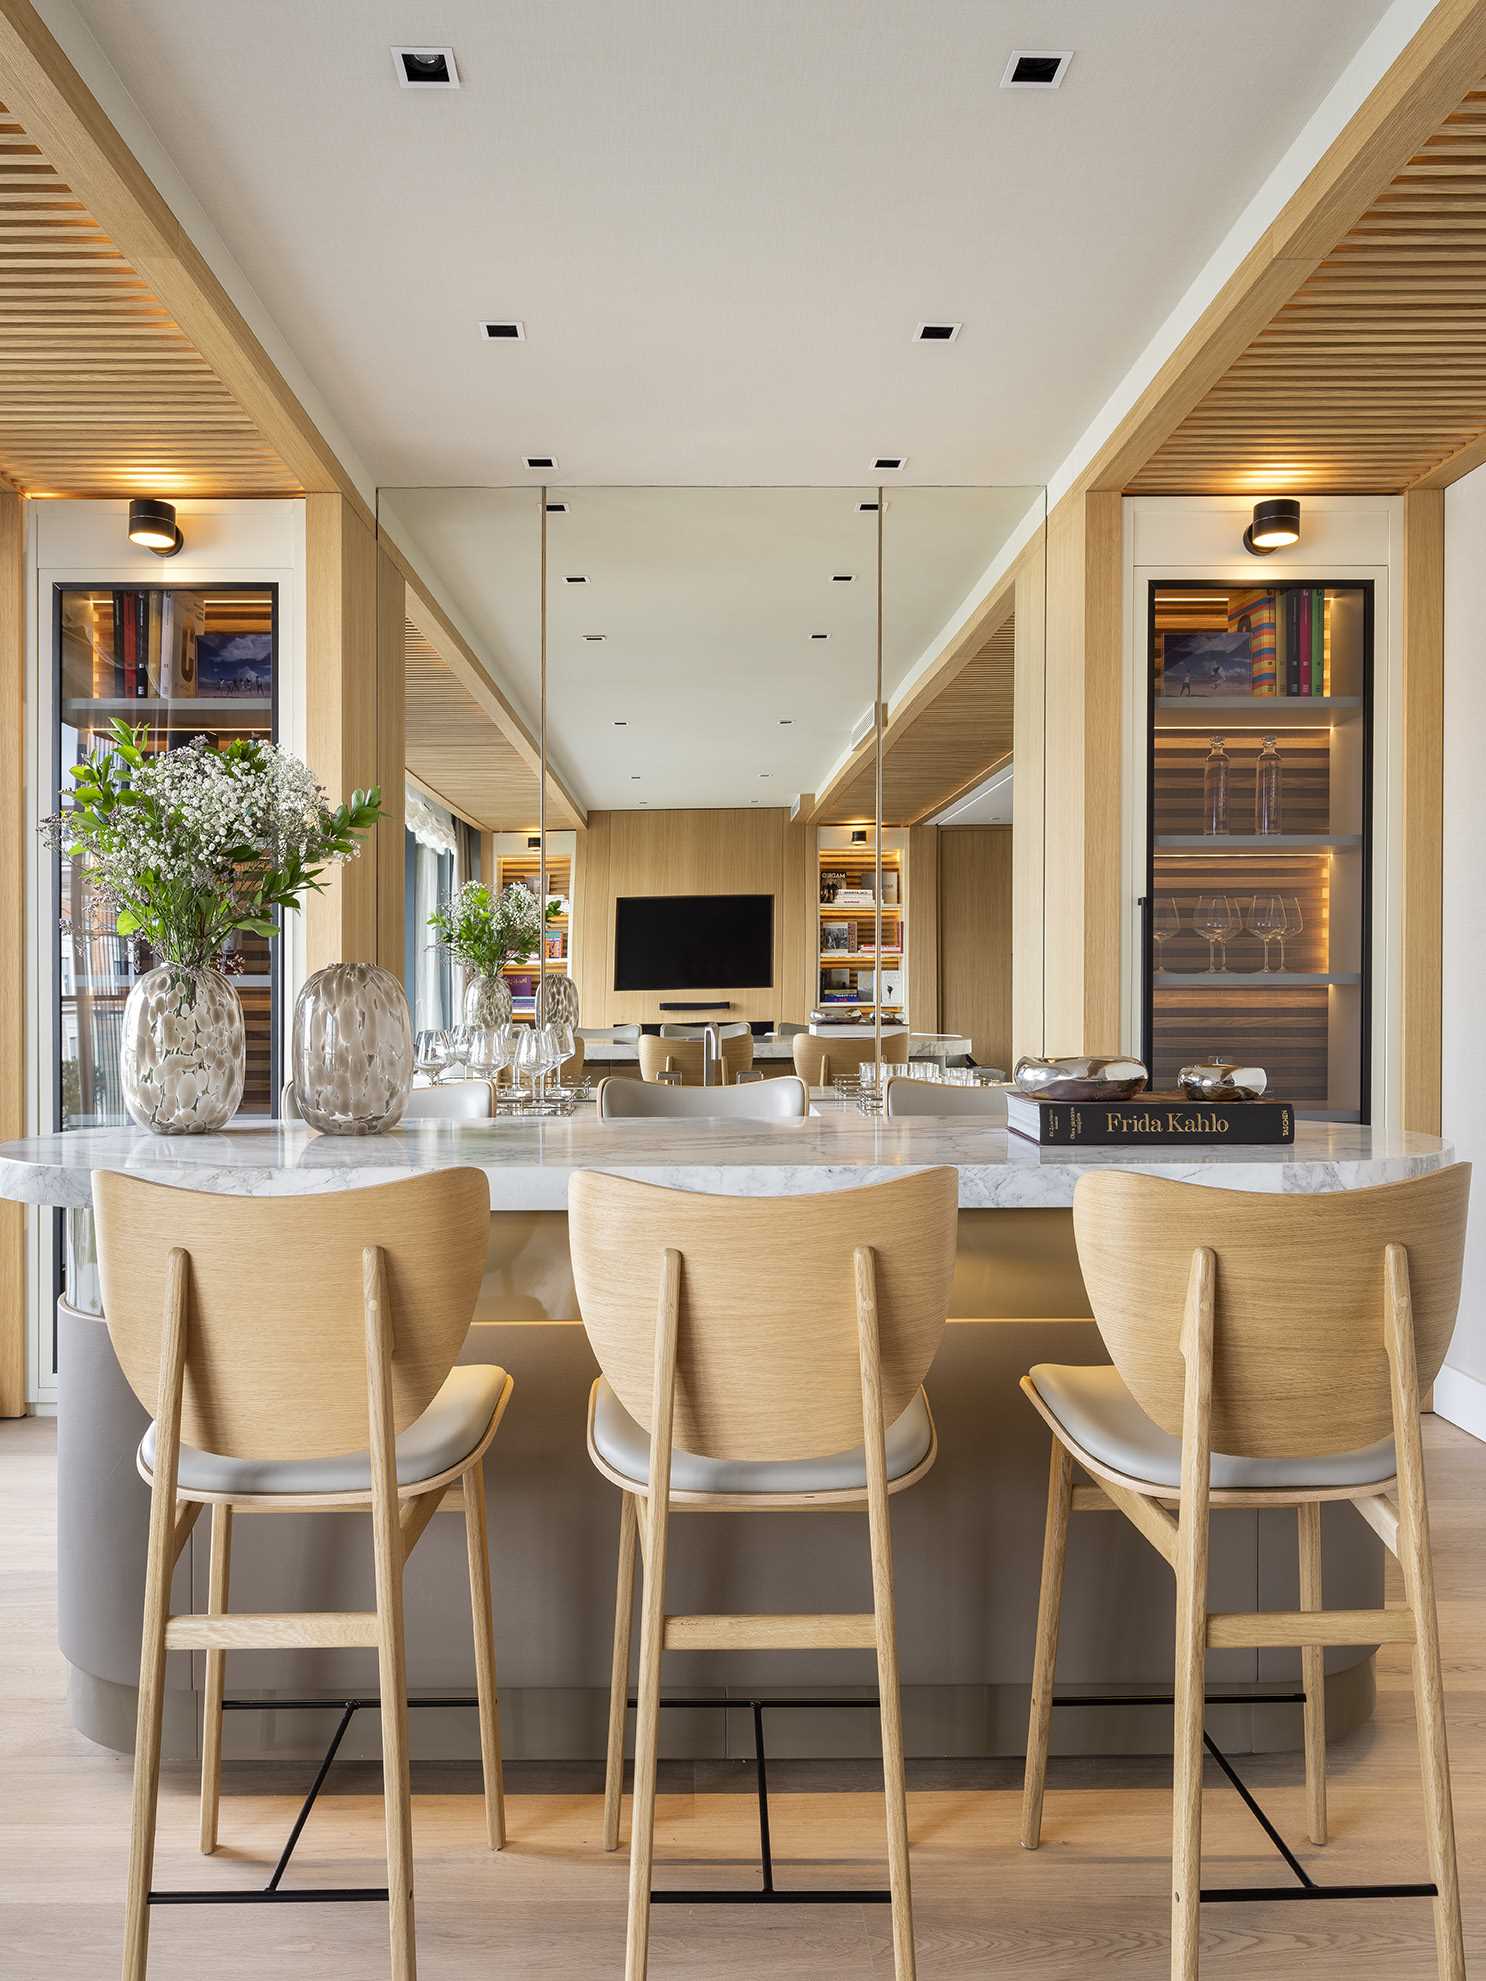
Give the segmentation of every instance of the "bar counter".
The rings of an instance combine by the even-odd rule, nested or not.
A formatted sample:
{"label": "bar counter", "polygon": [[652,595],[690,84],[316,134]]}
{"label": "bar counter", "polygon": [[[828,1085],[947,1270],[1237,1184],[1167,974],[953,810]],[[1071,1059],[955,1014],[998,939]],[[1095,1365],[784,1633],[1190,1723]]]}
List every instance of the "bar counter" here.
{"label": "bar counter", "polygon": [[[516,1376],[516,1393],[488,1460],[495,1611],[506,1751],[511,1758],[596,1758],[603,1753],[618,1503],[584,1452],[585,1399],[596,1368],[578,1317],[567,1250],[566,1182],[581,1167],[714,1194],[795,1195],[854,1187],[940,1163],[959,1171],[959,1246],[949,1329],[927,1386],[941,1441],[937,1467],[894,1508],[907,1750],[934,1756],[1020,1753],[1024,1741],[1048,1453],[1048,1434],[1015,1386],[1036,1361],[1104,1362],[1074,1253],[1069,1205],[1080,1174],[1114,1166],[1251,1192],[1322,1193],[1408,1179],[1452,1159],[1442,1141],[1342,1124],[1301,1123],[1291,1149],[1046,1152],[1000,1129],[927,1119],[887,1122],[844,1110],[783,1123],[546,1121],[414,1125],[377,1139],[325,1138],[296,1123],[240,1123],[215,1136],[163,1138],[125,1129],[84,1130],[0,1146],[0,1197],[67,1211],[68,1297],[59,1304],[59,1629],[75,1725],[110,1748],[131,1746],[148,1498],[134,1461],[146,1420],[118,1370],[101,1313],[92,1251],[91,1174],[104,1168],[225,1195],[287,1195],[363,1187],[414,1172],[474,1164],[489,1178],[493,1216],[485,1282],[461,1360],[499,1362]],[[685,1611],[862,1608],[868,1583],[865,1521],[826,1512],[674,1525],[667,1607]],[[1161,1690],[1169,1678],[1172,1600],[1170,1571],[1118,1516],[1077,1522],[1069,1560],[1059,1690],[1124,1695]],[[365,1521],[332,1516],[241,1518],[234,1543],[234,1608],[356,1608],[370,1605],[370,1536]],[[415,1696],[468,1691],[470,1679],[462,1522],[437,1518],[408,1567],[409,1671]],[[1232,1509],[1214,1514],[1211,1602],[1218,1609],[1295,1606],[1294,1517]],[[837,1651],[667,1660],[667,1691],[739,1692],[873,1690],[870,1658]],[[1214,1735],[1232,1752],[1299,1747],[1299,1712],[1259,1695],[1295,1687],[1297,1653],[1230,1651],[1211,1655],[1208,1681],[1256,1701],[1213,1709]],[[256,1652],[233,1659],[229,1687],[237,1695],[340,1699],[373,1686],[370,1653]],[[1381,1546],[1347,1505],[1324,1510],[1326,1604],[1368,1608],[1382,1602]],[[1152,1752],[1168,1746],[1169,1713],[1103,1706],[1056,1716],[1062,1752]],[[229,1755],[310,1755],[324,1744],[323,1712],[229,1714]],[[800,1712],[780,1717],[780,1753],[873,1752],[874,1715]],[[666,1751],[689,1755],[752,1753],[748,1711],[666,1714]],[[1334,1737],[1371,1715],[1372,1655],[1366,1648],[1328,1652],[1328,1720]],[[200,1660],[172,1656],[167,1753],[198,1751]],[[413,1714],[415,1753],[472,1758],[479,1752],[469,1711]],[[193,1534],[178,1572],[174,1606],[205,1605],[207,1543]],[[375,1716],[361,1715],[346,1751],[375,1751]]]}

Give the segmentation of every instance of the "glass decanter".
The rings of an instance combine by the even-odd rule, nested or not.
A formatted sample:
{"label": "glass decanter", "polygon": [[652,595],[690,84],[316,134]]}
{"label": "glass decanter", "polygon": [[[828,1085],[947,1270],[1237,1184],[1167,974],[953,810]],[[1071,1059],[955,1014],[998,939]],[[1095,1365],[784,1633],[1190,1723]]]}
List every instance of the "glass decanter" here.
{"label": "glass decanter", "polygon": [[1203,770],[1203,833],[1215,835],[1226,835],[1230,829],[1229,801],[1231,761],[1222,735],[1215,734],[1210,739],[1210,750]]}
{"label": "glass decanter", "polygon": [[1274,734],[1264,735],[1255,770],[1253,829],[1256,835],[1277,834],[1282,833],[1283,763]]}

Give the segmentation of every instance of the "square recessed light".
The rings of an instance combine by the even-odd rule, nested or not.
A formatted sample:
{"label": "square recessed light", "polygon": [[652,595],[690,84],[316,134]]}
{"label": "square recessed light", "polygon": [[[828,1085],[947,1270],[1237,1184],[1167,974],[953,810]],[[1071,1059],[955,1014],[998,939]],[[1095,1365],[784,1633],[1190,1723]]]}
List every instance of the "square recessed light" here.
{"label": "square recessed light", "polygon": [[585,643],[603,643],[607,636],[601,633],[593,633],[582,636]]}
{"label": "square recessed light", "polygon": [[899,471],[907,467],[907,457],[897,456],[881,456],[874,458],[871,467],[874,472],[884,472]]}
{"label": "square recessed light", "polygon": [[793,726],[794,719],[790,718],[779,719],[779,726]]}
{"label": "square recessed light", "polygon": [[525,341],[524,323],[518,320],[482,320],[480,327],[482,336],[489,341]]}
{"label": "square recessed light", "polygon": [[565,582],[571,585],[582,585],[588,582],[587,574],[574,574],[565,576]]}
{"label": "square recessed light", "polygon": [[615,719],[612,726],[621,727],[628,726],[627,719]]}
{"label": "square recessed light", "polygon": [[640,774],[631,774],[630,781],[641,781]]}
{"label": "square recessed light", "polygon": [[558,463],[555,456],[547,455],[533,455],[524,457],[524,464],[528,470],[545,471],[556,470]]}
{"label": "square recessed light", "polygon": [[391,52],[396,75],[401,88],[458,90],[460,81],[454,50],[448,46],[393,46]]}
{"label": "square recessed light", "polygon": [[813,641],[824,641],[829,638],[829,634],[824,632],[815,632],[810,636]]}
{"label": "square recessed light", "polygon": [[550,501],[545,504],[546,512],[550,514],[567,514],[568,506],[565,501]]}
{"label": "square recessed light", "polygon": [[1000,82],[1000,88],[1055,89],[1061,86],[1072,58],[1072,51],[1046,52],[1013,51]]}
{"label": "square recessed light", "polygon": [[853,581],[853,574],[835,574],[832,581],[839,584],[849,583]]}
{"label": "square recessed light", "polygon": [[916,341],[935,343],[950,343],[956,341],[962,326],[957,322],[922,322],[917,325],[915,335]]}
{"label": "square recessed light", "polygon": [[880,508],[880,504],[876,501],[863,501],[858,504],[859,513],[877,513]]}

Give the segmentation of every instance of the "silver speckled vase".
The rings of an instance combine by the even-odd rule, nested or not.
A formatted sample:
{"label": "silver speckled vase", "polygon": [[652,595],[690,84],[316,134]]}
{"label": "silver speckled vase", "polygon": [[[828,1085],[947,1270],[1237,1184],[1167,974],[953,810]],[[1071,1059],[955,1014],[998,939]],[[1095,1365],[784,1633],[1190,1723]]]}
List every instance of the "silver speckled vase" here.
{"label": "silver speckled vase", "polygon": [[514,1008],[511,990],[503,975],[498,973],[484,974],[470,973],[465,987],[462,1004],[463,1023],[472,1028],[491,1029],[511,1022]]}
{"label": "silver speckled vase", "polygon": [[396,1126],[405,1110],[414,1072],[413,1041],[407,1001],[401,983],[386,970],[364,963],[335,963],[315,973],[305,984],[296,1001],[292,1034],[292,1077],[297,1105],[305,1122],[326,1134],[375,1135]]}
{"label": "silver speckled vase", "polygon": [[210,1133],[222,1127],[239,1107],[245,1078],[245,1037],[241,1001],[232,985],[218,970],[164,964],[150,970],[134,984],[124,1008],[121,1048],[122,1091],[127,1111],[135,1123],[158,1134]]}

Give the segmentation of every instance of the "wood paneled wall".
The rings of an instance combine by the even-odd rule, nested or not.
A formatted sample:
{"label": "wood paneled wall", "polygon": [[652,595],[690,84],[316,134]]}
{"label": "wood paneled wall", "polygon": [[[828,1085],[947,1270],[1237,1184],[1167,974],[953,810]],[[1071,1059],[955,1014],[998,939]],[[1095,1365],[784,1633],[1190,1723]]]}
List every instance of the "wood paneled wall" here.
{"label": "wood paneled wall", "polygon": [[1436,1135],[1440,1132],[1442,1091],[1442,888],[1444,777],[1444,489],[1414,490],[1404,497],[1403,582],[1403,861],[1401,1126]]}
{"label": "wood paneled wall", "polygon": [[[814,835],[781,810],[592,811],[578,842],[574,959],[582,1023],[657,1022],[662,997],[729,1001],[728,1020],[780,1018],[803,1021],[812,1002],[814,894],[806,891]],[[679,992],[617,992],[613,989],[615,901],[623,895],[766,893],[774,897],[774,984],[756,989],[719,985]]]}
{"label": "wood paneled wall", "polygon": [[[0,1141],[20,1138],[26,1133],[26,1014],[30,950],[26,941],[26,887],[30,839],[27,822],[25,663],[25,503],[16,493],[0,490]],[[18,1203],[0,1203],[0,1416],[21,1416],[26,1410],[26,1330],[27,1326],[26,1209]]]}
{"label": "wood paneled wall", "polygon": [[354,788],[382,784],[386,812],[361,856],[328,874],[324,892],[312,895],[305,908],[307,970],[341,960],[377,962],[400,976],[402,965],[403,820],[402,813],[405,596],[401,573],[378,548],[372,531],[342,495],[318,494],[306,497],[307,707],[308,757],[333,802],[344,802]]}
{"label": "wood paneled wall", "polygon": [[941,828],[922,824],[909,829],[907,857],[907,990],[909,1023],[915,1031],[941,1031],[942,1001],[940,942],[941,879],[939,853]]}
{"label": "wood paneled wall", "polygon": [[1044,737],[1046,677],[1046,536],[1040,532],[1021,557],[1015,579],[1013,754],[1015,780],[1013,862],[1012,1032],[1014,1056],[1042,1054],[1044,1047]]}
{"label": "wood paneled wall", "polygon": [[975,1061],[1010,1069],[1013,1063],[1013,882],[1014,832],[1009,826],[946,827],[938,831],[940,999],[943,1030],[970,1035]]}

